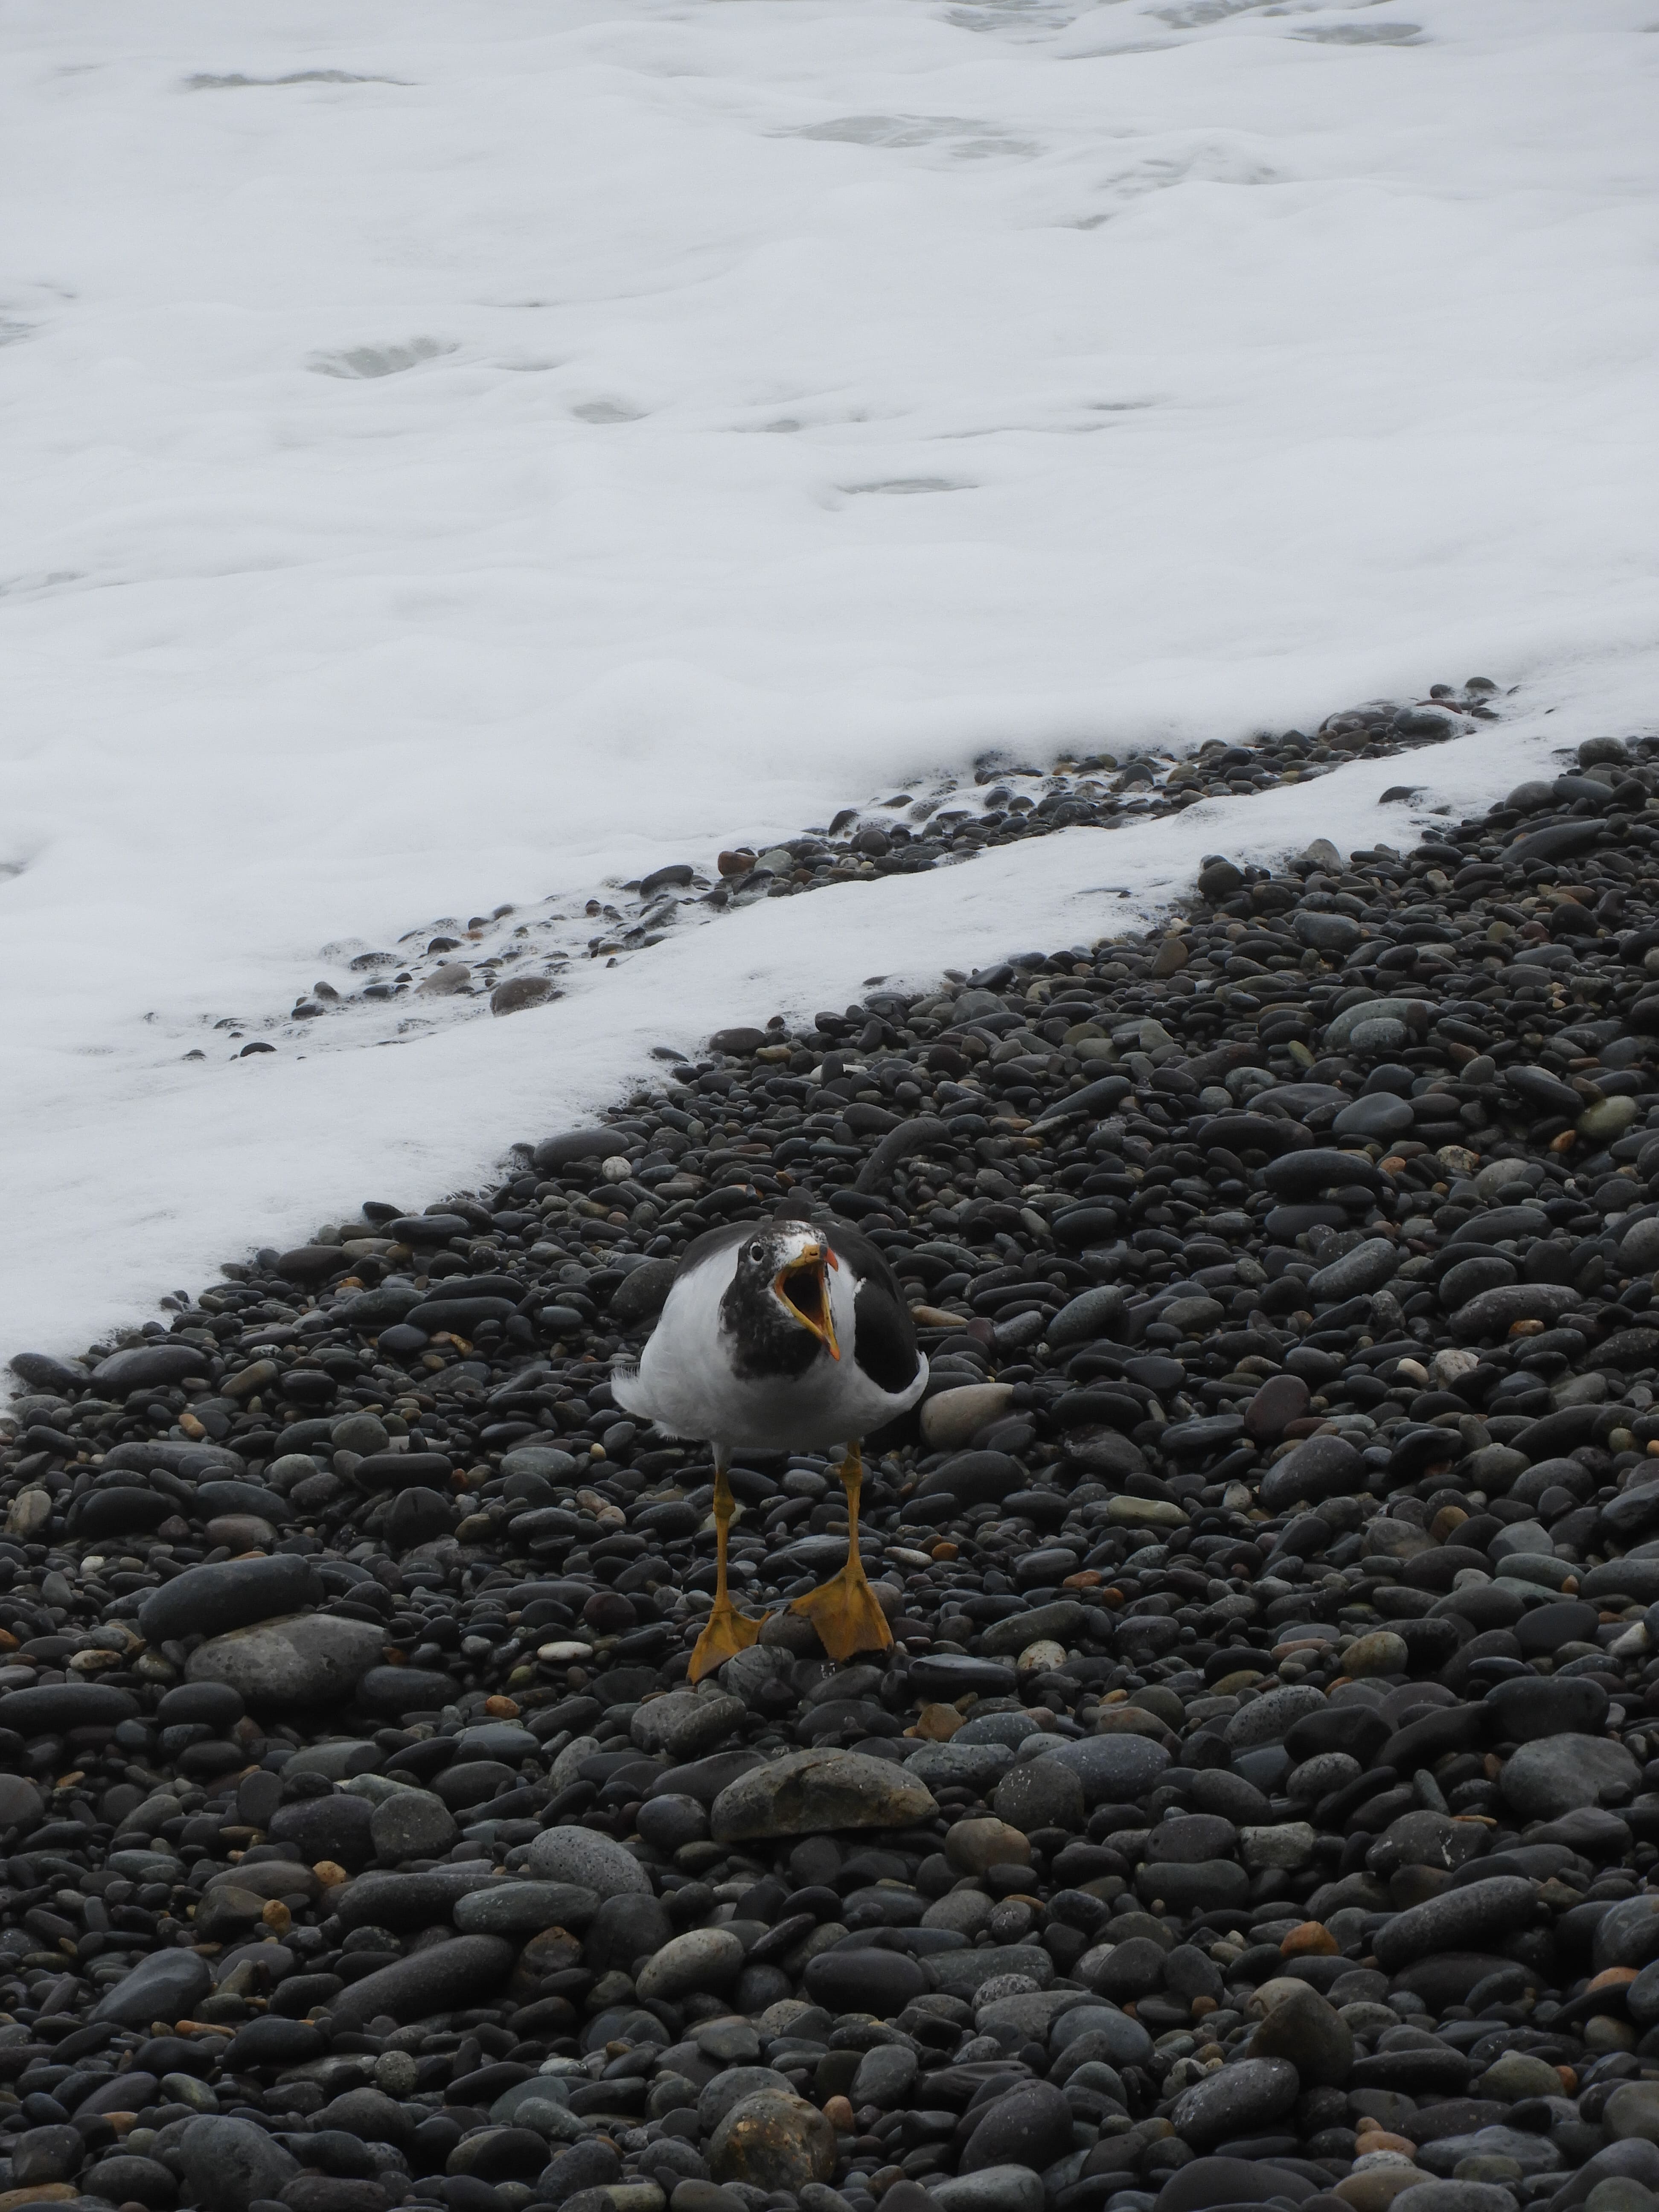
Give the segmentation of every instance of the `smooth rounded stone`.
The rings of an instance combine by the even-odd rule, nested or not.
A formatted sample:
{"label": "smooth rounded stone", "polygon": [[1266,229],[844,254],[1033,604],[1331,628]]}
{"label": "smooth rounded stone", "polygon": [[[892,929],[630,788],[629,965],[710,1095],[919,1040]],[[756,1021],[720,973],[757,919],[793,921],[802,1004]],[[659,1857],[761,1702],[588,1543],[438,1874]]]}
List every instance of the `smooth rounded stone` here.
{"label": "smooth rounded stone", "polygon": [[1313,1989],[1303,1987],[1287,1994],[1270,2009],[1256,2027],[1249,2047],[1250,2059],[1285,2059],[1294,2066],[1304,2087],[1345,2083],[1355,2058],[1352,2033],[1336,2009]]}
{"label": "smooth rounded stone", "polygon": [[459,1936],[416,1952],[351,1984],[330,2002],[335,2027],[357,2028],[382,2014],[399,2021],[421,2021],[434,2013],[480,2003],[493,1996],[507,1978],[516,1958],[514,1946],[491,1935]]}
{"label": "smooth rounded stone", "polygon": [[[922,1927],[944,1929],[965,1936],[971,1942],[988,1924],[994,1907],[992,1899],[981,1890],[968,1889],[951,1893],[928,1905],[922,1917]],[[1656,2016],[1659,2016],[1659,2006],[1655,2006]]]}
{"label": "smooth rounded stone", "polygon": [[740,1698],[718,1695],[701,1695],[690,1691],[676,1691],[641,1705],[630,1723],[630,1739],[647,1753],[663,1753],[677,1762],[692,1761],[711,1753],[744,1723],[748,1711]]}
{"label": "smooth rounded stone", "polygon": [[1042,1828],[1059,1828],[1073,1832],[1081,1829],[1086,1818],[1084,1787],[1078,1775],[1053,1759],[1038,1758],[1012,1767],[996,1784],[991,1802],[998,1820],[1027,1835]]}
{"label": "smooth rounded stone", "polygon": [[991,1712],[964,1722],[951,1740],[959,1743],[999,1743],[1014,1750],[1027,1739],[1042,1732],[1036,1722],[1028,1713],[1013,1711]]}
{"label": "smooth rounded stone", "polygon": [[1216,2143],[1258,2133],[1290,2110],[1301,2090],[1297,2069],[1283,2057],[1249,2058],[1230,2064],[1182,2093],[1170,2113],[1171,2126],[1184,2142],[1200,2151]]}
{"label": "smooth rounded stone", "polygon": [[1659,2081],[1634,2081],[1620,2083],[1608,2098],[1602,2112],[1603,2123],[1614,2140],[1638,2138],[1659,2144]]}
{"label": "smooth rounded stone", "polygon": [[134,1717],[139,1708],[128,1692],[107,1686],[74,1680],[9,1691],[0,1696],[0,1727],[9,1729],[26,1738],[56,1734],[82,1726],[114,1726]]}
{"label": "smooth rounded stone", "polygon": [[710,1828],[714,1842],[726,1844],[775,1836],[818,1834],[864,1827],[903,1827],[932,1819],[937,1809],[932,1793],[902,1766],[866,1754],[832,1749],[811,1749],[786,1754],[749,1770],[722,1789],[711,1807]]}
{"label": "smooth rounded stone", "polygon": [[1360,1455],[1345,1437],[1322,1435],[1306,1438],[1272,1467],[1261,1480],[1260,1496],[1264,1510],[1279,1513],[1304,1500],[1316,1506],[1328,1498],[1352,1496],[1364,1487],[1367,1471]]}
{"label": "smooth rounded stone", "polygon": [[584,1929],[593,1917],[599,1901],[593,1890],[562,1882],[542,1881],[518,1881],[510,1879],[492,1881],[465,1893],[455,1903],[453,1916],[456,1928],[465,1934],[493,1935],[521,1941],[553,1926]]}
{"label": "smooth rounded stone", "polygon": [[1653,2212],[1659,2201],[1652,2191],[1625,2177],[1610,2177],[1596,2183],[1585,2201],[1591,2212]]}
{"label": "smooth rounded stone", "polygon": [[969,1694],[989,1698],[1012,1696],[1018,1686],[1015,1668],[991,1660],[963,1655],[931,1653],[914,1661],[908,1673],[912,1692],[925,1701],[952,1702]]}
{"label": "smooth rounded stone", "polygon": [[356,1686],[358,1705],[377,1719],[401,1720],[406,1714],[441,1710],[459,1694],[459,1686],[452,1677],[433,1669],[407,1666],[374,1665],[362,1675]]}
{"label": "smooth rounded stone", "polygon": [[195,1345],[164,1341],[127,1348],[105,1358],[92,1370],[91,1380],[97,1391],[118,1399],[139,1388],[166,1387],[183,1382],[189,1376],[204,1374],[207,1355]]}
{"label": "smooth rounded stone", "polygon": [[1136,1893],[1149,1904],[1161,1903],[1170,1911],[1184,1915],[1214,1909],[1243,1906],[1249,1894],[1249,1877],[1244,1868],[1229,1860],[1218,1859],[1188,1863],[1161,1861],[1141,1866],[1136,1875]]}
{"label": "smooth rounded stone", "polygon": [[726,2063],[696,2094],[696,2128],[700,2137],[708,2137],[727,2113],[745,2097],[769,2090],[788,2094],[790,2087],[787,2077],[769,2067],[755,2063]]}
{"label": "smooth rounded stone", "polygon": [[1522,1614],[1514,1632],[1523,1658],[1551,1655],[1565,1642],[1593,1640],[1600,1620],[1595,1606],[1579,1600],[1561,1600],[1535,1607]]}
{"label": "smooth rounded stone", "polygon": [[79,2171],[86,2154],[87,2143],[78,2130],[62,2124],[33,2128],[21,2136],[13,2138],[11,2148],[11,2177],[14,2186],[64,2181]]}
{"label": "smooth rounded stone", "polygon": [[44,1802],[38,1789],[23,1777],[9,1774],[0,1774],[0,1832],[15,1827],[32,1828],[39,1822],[43,1810]]}
{"label": "smooth rounded stone", "polygon": [[1040,2172],[1072,2148],[1072,2116],[1066,2097],[1057,2086],[1046,2081],[1022,2084],[994,2100],[979,2120],[961,2155],[958,2171],[967,2173],[1006,2165],[1020,2165]]}
{"label": "smooth rounded stone", "polygon": [[879,2019],[890,2020],[930,1988],[930,1974],[921,1960],[903,1953],[882,1948],[838,1948],[820,1952],[807,1961],[802,1982],[808,2000],[834,2014],[852,2011],[866,2012]]}
{"label": "smooth rounded stone", "polygon": [[70,1531],[78,1540],[89,1542],[124,1534],[154,1531],[179,1509],[173,1499],[157,1492],[118,1484],[90,1491],[71,1502],[69,1515]]}
{"label": "smooth rounded stone", "polygon": [[954,1738],[949,1742],[924,1742],[906,1762],[906,1774],[929,1789],[969,1789],[982,1796],[1010,1769],[1014,1755],[1007,1746],[993,1742],[961,1743]]}
{"label": "smooth rounded stone", "polygon": [[1641,1770],[1625,1746],[1603,1737],[1565,1732],[1523,1744],[1504,1765],[1499,1784],[1505,1802],[1527,1820],[1552,1820],[1583,1806],[1616,1804],[1627,1801],[1640,1785]]}
{"label": "smooth rounded stone", "polygon": [[502,1455],[499,1473],[504,1480],[520,1476],[535,1478],[554,1484],[565,1481],[576,1472],[576,1462],[571,1454],[556,1447],[536,1444],[520,1444]]}
{"label": "smooth rounded stone", "polygon": [[448,1808],[434,1793],[422,1790],[399,1790],[372,1808],[368,1832],[375,1856],[383,1864],[394,1865],[407,1859],[444,1856],[459,1836],[459,1827]]}
{"label": "smooth rounded stone", "polygon": [[796,2195],[809,2184],[827,2184],[833,2179],[837,2156],[834,2126],[822,2112],[799,2095],[765,2088],[738,2101],[724,2115],[708,2142],[706,2156],[711,2178],[726,2184],[741,2183],[769,2192],[787,2191]]}
{"label": "smooth rounded stone", "polygon": [[642,1839],[655,1850],[671,1855],[686,1844],[708,1840],[708,1823],[706,1809],[697,1800],[687,1795],[673,1794],[644,1799],[635,1822]]}
{"label": "smooth rounded stone", "polygon": [[969,1444],[977,1431],[1007,1412],[1014,1387],[1010,1384],[987,1382],[963,1385],[941,1391],[924,1400],[920,1416],[923,1438],[932,1449],[958,1449]]}
{"label": "smooth rounded stone", "polygon": [[1369,1676],[1401,1674],[1408,1670],[1409,1650],[1403,1638],[1395,1632],[1381,1629],[1356,1638],[1342,1656],[1343,1670],[1352,1679],[1364,1679]]}
{"label": "smooth rounded stone", "polygon": [[1307,1285],[1310,1295],[1317,1301],[1341,1301],[1380,1289],[1393,1279],[1401,1262],[1401,1255],[1395,1244],[1385,1238],[1376,1237],[1364,1240],[1330,1264],[1316,1271]]}
{"label": "smooth rounded stone", "polygon": [[146,1596],[139,1608],[138,1626],[145,1639],[154,1644],[193,1633],[210,1638],[295,1613],[320,1602],[324,1593],[314,1568],[306,1558],[278,1553],[269,1557],[222,1561],[189,1568]]}
{"label": "smooth rounded stone", "polygon": [[1281,1374],[1269,1377],[1246,1406],[1244,1415],[1245,1433],[1257,1443],[1277,1443],[1289,1423],[1306,1416],[1311,1395],[1306,1381],[1297,1375]]}
{"label": "smooth rounded stone", "polygon": [[1517,2050],[1503,2053],[1473,2085],[1475,2094],[1513,2104],[1528,2097],[1560,2095],[1562,2081],[1557,2069],[1540,2059]]}
{"label": "smooth rounded stone", "polygon": [[1312,2192],[1311,2186],[1299,2173],[1268,2162],[1231,2156],[1212,2155],[1194,2160],[1169,2177],[1158,2194],[1154,2212],[1212,2212],[1212,2207],[1264,2203],[1272,2197],[1287,2197],[1296,2203]]}
{"label": "smooth rounded stone", "polygon": [[543,1830],[531,1843],[526,1857],[526,1871],[541,1881],[565,1884],[590,1892],[601,1899],[621,1894],[652,1895],[651,1878],[630,1852],[613,1839],[587,1828],[559,1826]]}
{"label": "smooth rounded stone", "polygon": [[1471,1951],[1486,1940],[1501,1938],[1530,1925],[1534,1916],[1534,1893],[1531,1881],[1516,1875],[1497,1875],[1479,1880],[1399,1912],[1376,1933],[1373,1948],[1380,1966],[1389,1973],[1425,1956]]}
{"label": "smooth rounded stone", "polygon": [[1111,1334],[1124,1316],[1127,1303],[1122,1290],[1115,1285],[1105,1285],[1085,1291],[1066,1302],[1048,1323],[1045,1334],[1052,1350],[1096,1340],[1099,1336]]}
{"label": "smooth rounded stone", "polygon": [[236,1689],[252,1710],[270,1711],[346,1701],[360,1679],[380,1660],[385,1632],[366,1622],[321,1613],[271,1620],[211,1638],[192,1652],[185,1668],[189,1681],[222,1681]]}
{"label": "smooth rounded stone", "polygon": [[872,2105],[884,2112],[901,2109],[916,2083],[920,2068],[917,2055],[905,2045],[883,2045],[866,2052],[860,2059],[848,2095],[855,2112],[861,2106]]}
{"label": "smooth rounded stone", "polygon": [[1358,1136],[1385,1140],[1410,1133],[1415,1119],[1410,1103],[1387,1093],[1377,1093],[1360,1097],[1340,1111],[1331,1127],[1338,1137]]}
{"label": "smooth rounded stone", "polygon": [[153,2020],[164,2020],[170,2024],[191,2016],[191,2010],[212,1988],[212,1972],[208,1961],[192,1951],[172,1949],[149,1954],[106,1993],[88,2015],[90,2021],[110,2022],[120,2027],[147,2027]]}
{"label": "smooth rounded stone", "polygon": [[1238,1752],[1281,1741],[1295,1723],[1307,1715],[1323,1711],[1327,1706],[1323,1692],[1310,1684],[1292,1684],[1268,1690],[1241,1709],[1228,1720],[1223,1736],[1230,1750]]}
{"label": "smooth rounded stone", "polygon": [[732,1987],[743,1968],[744,1948],[740,1938],[722,1927],[694,1929],[677,1936],[657,1951],[636,1978],[636,1992],[642,2001],[660,2000],[674,2002],[695,1991],[724,1992]]}
{"label": "smooth rounded stone", "polygon": [[1022,2165],[1008,2165],[986,2168],[954,2177],[929,2175],[927,2191],[942,2212],[1043,2212],[1044,2190],[1042,2176]]}
{"label": "smooth rounded stone", "polygon": [[646,1960],[669,1942],[675,1932],[661,1899],[623,1893],[602,1901],[582,1928],[584,1964],[598,1974],[617,1969],[631,1973]]}
{"label": "smooth rounded stone", "polygon": [[1166,1954],[1164,1946],[1148,1936],[1133,1936],[1085,1954],[1079,1965],[1078,1974],[1093,1991],[1118,2003],[1133,2002],[1162,1987]]}
{"label": "smooth rounded stone", "polygon": [[1163,1746],[1145,1736],[1120,1735],[1074,1740],[1055,1740],[1052,1749],[1045,1738],[1039,1760],[1056,1762],[1076,1774],[1090,1808],[1102,1803],[1132,1802],[1153,1786],[1171,1761]]}
{"label": "smooth rounded stone", "polygon": [[1498,1338],[1505,1335],[1516,1322],[1534,1320],[1553,1325],[1583,1303],[1582,1294],[1572,1285],[1543,1283],[1522,1283],[1493,1288],[1478,1295],[1452,1314],[1450,1326],[1461,1339]]}
{"label": "smooth rounded stone", "polygon": [[334,1894],[333,1908],[346,1932],[361,1926],[383,1927],[401,1934],[449,1921],[455,1904],[462,1895],[491,1880],[493,1869],[488,1862],[471,1861],[436,1867],[420,1873],[394,1874],[373,1871],[361,1875]]}
{"label": "smooth rounded stone", "polygon": [[294,1844],[308,1865],[330,1860],[354,1870],[368,1863],[375,1853],[370,1832],[373,1809],[367,1801],[353,1794],[339,1792],[326,1797],[302,1799],[283,1805],[272,1817],[269,1831],[270,1842]]}
{"label": "smooth rounded stone", "polygon": [[1455,2179],[1418,2181],[1393,2198],[1393,2208],[1404,2208],[1404,2212],[1516,2212],[1517,2199],[1513,2191],[1491,2182]]}
{"label": "smooth rounded stone", "polygon": [[177,2193],[177,2179],[168,2168],[150,2157],[118,2153],[114,2155],[102,2157],[88,2178],[90,2188],[108,2203],[137,2203],[161,2210],[173,2204]]}
{"label": "smooth rounded stone", "polygon": [[1597,1735],[1607,1717],[1609,1698],[1602,1685],[1587,1677],[1524,1675],[1498,1683],[1486,1694],[1486,1701],[1497,1715],[1499,1737],[1520,1745],[1565,1734]]}
{"label": "smooth rounded stone", "polygon": [[999,1819],[976,1818],[957,1821],[947,1831],[944,1842],[945,1855],[952,1867],[963,1874],[982,1875],[993,1865],[1030,1865],[1031,1854],[1029,1838],[1022,1831]]}
{"label": "smooth rounded stone", "polygon": [[255,2199],[274,2199],[301,2172],[298,2161],[262,2129],[247,2121],[216,2115],[201,2117],[186,2124],[179,2139],[175,2154],[191,2197],[207,2212],[246,2212]]}

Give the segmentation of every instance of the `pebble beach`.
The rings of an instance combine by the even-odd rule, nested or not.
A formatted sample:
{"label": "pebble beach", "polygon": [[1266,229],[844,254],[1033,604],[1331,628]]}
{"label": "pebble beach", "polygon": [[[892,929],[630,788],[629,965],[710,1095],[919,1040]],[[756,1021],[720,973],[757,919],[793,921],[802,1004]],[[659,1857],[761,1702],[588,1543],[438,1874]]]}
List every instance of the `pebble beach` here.
{"label": "pebble beach", "polygon": [[[17,1352],[0,1478],[0,2210],[623,2212],[1653,2212],[1659,2192],[1659,739],[1586,741],[1490,811],[1358,852],[1321,840],[1274,870],[1212,854],[1162,924],[714,1035],[697,1060],[668,1053],[589,1127],[531,1132],[485,1188],[378,1194],[294,1249],[258,1249],[80,1356]],[[690,1239],[787,1205],[856,1223],[896,1268],[932,1367],[921,1405],[866,1444],[860,1547],[894,1640],[837,1668],[788,1604],[838,1565],[848,1534],[836,1468],[813,1455],[738,1455],[732,1581],[761,1639],[693,1689],[686,1667],[714,1586],[709,1455],[621,1415],[608,1376],[644,1340]],[[1073,761],[1043,790],[996,774],[895,833],[870,820],[665,872],[586,951],[610,958],[665,897],[763,898],[1066,826],[1121,836],[1127,815],[1440,739],[1502,712],[1481,680],[1171,765]],[[437,993],[506,993],[514,1020],[556,1020],[556,991],[496,965]],[[397,971],[409,991],[456,965],[453,941]]]}

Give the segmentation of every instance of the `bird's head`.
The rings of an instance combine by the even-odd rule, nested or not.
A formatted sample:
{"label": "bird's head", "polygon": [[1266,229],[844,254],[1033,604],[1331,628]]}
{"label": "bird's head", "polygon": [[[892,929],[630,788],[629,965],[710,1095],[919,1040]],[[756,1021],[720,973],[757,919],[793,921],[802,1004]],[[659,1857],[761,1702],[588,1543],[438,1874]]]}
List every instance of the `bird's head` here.
{"label": "bird's head", "polygon": [[834,1360],[841,1358],[833,1317],[830,1274],[839,1266],[831,1246],[809,1224],[795,1221],[759,1226],[742,1246],[739,1271],[754,1278],[778,1313],[791,1325],[815,1336]]}

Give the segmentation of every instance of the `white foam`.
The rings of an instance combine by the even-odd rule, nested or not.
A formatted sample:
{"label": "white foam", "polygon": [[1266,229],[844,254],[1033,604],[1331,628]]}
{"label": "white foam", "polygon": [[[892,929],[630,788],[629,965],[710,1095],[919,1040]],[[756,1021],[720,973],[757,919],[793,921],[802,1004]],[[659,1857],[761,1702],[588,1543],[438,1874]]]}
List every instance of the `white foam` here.
{"label": "white foam", "polygon": [[[1014,6],[1010,0],[752,0],[740,8],[638,0],[321,5],[139,0],[116,13],[21,6],[0,47],[0,384],[8,454],[0,596],[8,681],[0,787],[0,1121],[8,1254],[0,1345],[75,1343],[253,1243],[279,1242],[375,1188],[417,1202],[637,1072],[646,1043],[738,1017],[750,999],[843,998],[875,969],[988,957],[1066,924],[1051,875],[1070,836],[930,878],[768,904],[592,980],[559,1007],[387,1048],[325,1053],[297,1030],[263,1061],[181,1063],[220,1016],[280,1012],[315,979],[329,941],[386,944],[434,917],[592,889],[742,836],[773,839],[999,744],[1018,751],[1244,734],[1370,696],[1486,673],[1567,737],[1649,720],[1653,684],[1654,72],[1648,0],[1393,0],[1267,9],[1212,0]],[[1502,730],[1473,742],[1472,798],[1503,788],[1526,741]],[[1133,842],[1182,866],[1193,815]]]}

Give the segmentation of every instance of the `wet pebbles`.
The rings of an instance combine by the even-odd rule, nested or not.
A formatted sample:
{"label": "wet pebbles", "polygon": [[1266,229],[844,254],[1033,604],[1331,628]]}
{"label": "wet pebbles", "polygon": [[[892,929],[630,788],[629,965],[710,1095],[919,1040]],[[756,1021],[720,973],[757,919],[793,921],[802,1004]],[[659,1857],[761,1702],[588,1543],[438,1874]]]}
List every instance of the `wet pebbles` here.
{"label": "wet pebbles", "polygon": [[[1599,743],[1484,818],[1443,827],[1409,854],[1312,848],[1277,876],[1215,858],[1168,927],[721,1036],[592,1128],[526,1144],[498,1188],[413,1211],[389,1195],[74,1361],[22,1354],[0,1471],[0,2203],[380,2212],[394,2204],[629,2212],[1191,2212],[1259,2203],[1333,2212],[1652,2212],[1659,2188],[1659,747]],[[648,1327],[690,1237],[787,1201],[855,1218],[905,1281],[933,1365],[924,1404],[868,1450],[862,1537],[895,1647],[836,1670],[792,1617],[693,1692],[684,1667],[714,1581],[708,1458],[622,1417],[605,1376]],[[757,1612],[821,1579],[845,1541],[834,1470],[808,1455],[739,1465],[733,1583]]]}
{"label": "wet pebbles", "polygon": [[[250,1018],[229,1013],[212,1023],[217,1045],[234,1059],[276,1050],[272,1036],[311,1052],[330,1035],[310,1025],[345,1018],[357,1042],[363,1030],[402,1035],[470,1013],[515,1014],[562,996],[563,974],[573,961],[615,962],[661,941],[673,927],[763,900],[969,861],[981,851],[1079,826],[1128,828],[1210,799],[1229,799],[1317,778],[1353,758],[1379,758],[1438,744],[1498,717],[1499,696],[1490,681],[1475,678],[1462,687],[1435,684],[1421,700],[1378,700],[1328,716],[1316,732],[1261,732],[1245,745],[1210,742],[1188,757],[1158,750],[1061,759],[1046,771],[998,753],[982,758],[969,782],[947,776],[925,789],[915,785],[866,809],[843,807],[828,825],[776,845],[739,841],[701,863],[671,863],[635,881],[607,884],[591,897],[554,895],[532,909],[505,904],[464,921],[450,915],[405,933],[391,951],[351,945],[323,948],[334,975],[300,995],[289,1014]],[[1407,802],[1416,794],[1408,781],[1385,791],[1384,800]]]}

